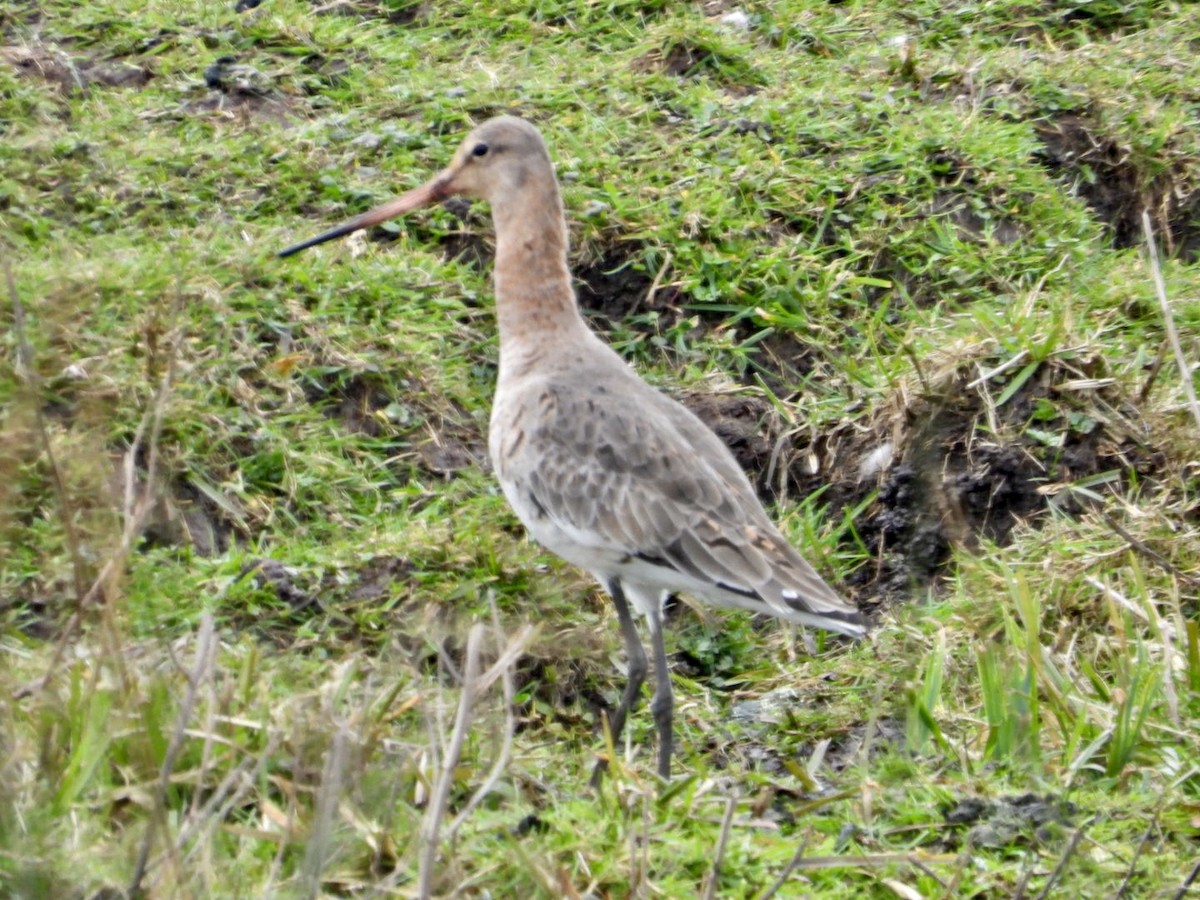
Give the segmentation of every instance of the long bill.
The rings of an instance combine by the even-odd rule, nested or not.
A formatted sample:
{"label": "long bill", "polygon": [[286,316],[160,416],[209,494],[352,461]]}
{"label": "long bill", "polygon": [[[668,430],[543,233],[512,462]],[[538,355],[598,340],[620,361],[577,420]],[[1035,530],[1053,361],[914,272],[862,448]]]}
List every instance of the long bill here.
{"label": "long bill", "polygon": [[342,237],[359,230],[373,226],[406,213],[445,200],[450,194],[451,173],[447,171],[440,174],[429,182],[369,211],[340,224],[332,229],[279,251],[277,257],[287,257],[319,244]]}

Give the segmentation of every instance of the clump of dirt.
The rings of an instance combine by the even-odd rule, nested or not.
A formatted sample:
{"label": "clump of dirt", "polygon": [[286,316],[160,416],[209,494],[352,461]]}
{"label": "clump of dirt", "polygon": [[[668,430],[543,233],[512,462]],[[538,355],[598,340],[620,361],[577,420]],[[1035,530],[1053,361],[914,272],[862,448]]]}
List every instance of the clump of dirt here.
{"label": "clump of dirt", "polygon": [[[1002,198],[991,198],[987,208],[982,210],[971,207],[965,195],[957,191],[941,190],[926,207],[925,214],[931,218],[941,218],[953,225],[960,240],[965,242],[982,243],[993,241],[1002,245],[1012,244],[1019,240],[1023,233],[1020,225],[1002,212],[1003,207]],[[911,274],[904,268],[903,275],[911,278]]]}
{"label": "clump of dirt", "polygon": [[[786,331],[776,331],[758,340],[755,346],[756,352],[750,362],[750,366],[741,374],[740,381],[747,386],[754,386],[761,380],[776,396],[787,397],[793,395],[798,385],[816,369],[821,362],[823,354],[815,344]],[[738,333],[739,338],[751,336],[747,333]]]}
{"label": "clump of dirt", "polygon": [[636,325],[639,317],[649,313],[657,313],[659,327],[673,328],[688,315],[682,308],[691,302],[691,298],[677,287],[669,284],[655,286],[655,278],[641,266],[639,248],[634,246],[612,248],[597,261],[578,268],[574,273],[579,305],[585,311],[601,315],[613,323],[621,322],[627,325]]}
{"label": "clump of dirt", "polygon": [[279,601],[292,609],[294,613],[302,613],[317,606],[317,599],[296,585],[292,573],[282,564],[272,559],[257,559],[249,562],[243,566],[236,580],[251,578],[258,587],[271,590]]}
{"label": "clump of dirt", "polygon": [[272,119],[283,122],[288,120],[296,103],[295,99],[285,95],[278,90],[277,79],[273,73],[237,56],[220,56],[204,69],[202,75],[206,89],[203,95],[182,105],[182,112],[192,115],[214,112]]}
{"label": "clump of dirt", "polygon": [[[903,389],[867,428],[855,421],[818,436],[784,433],[767,400],[734,394],[686,398],[688,405],[720,435],[750,475],[764,501],[777,500],[783,491],[802,498],[820,489],[831,521],[843,510],[862,506],[854,522],[855,534],[875,559],[852,574],[848,582],[866,606],[902,599],[939,576],[955,546],[971,546],[982,537],[1003,544],[1017,525],[1046,513],[1052,507],[1069,513],[1084,508],[1104,485],[1120,489],[1135,477],[1140,483],[1153,482],[1165,463],[1162,454],[1145,445],[1137,412],[1116,392],[1099,356],[1068,361],[1052,358],[1028,371],[1017,367],[981,380],[974,363],[956,363],[912,395]],[[1076,489],[1077,483],[1095,481],[1090,489]]]}
{"label": "clump of dirt", "polygon": [[323,413],[336,421],[348,432],[374,437],[380,434],[385,421],[375,413],[387,408],[394,398],[380,373],[365,372],[348,374],[343,371],[336,371],[307,380],[303,387],[306,400],[312,405],[319,406]]}
{"label": "clump of dirt", "polygon": [[22,76],[39,79],[54,85],[65,95],[85,93],[93,86],[111,88],[141,88],[153,78],[153,71],[147,66],[120,61],[95,59],[87,56],[71,55],[54,46],[0,46],[0,57]]}
{"label": "clump of dirt", "polygon": [[938,6],[946,28],[938,27],[944,36],[957,31],[957,37],[965,37],[968,32],[978,35],[987,35],[1005,45],[1032,42],[1071,47],[1117,35],[1151,28],[1159,14],[1157,4],[1111,0],[1034,0],[1010,3],[991,8],[996,12],[986,12],[975,3],[956,0]]}
{"label": "clump of dirt", "polygon": [[0,597],[0,622],[31,639],[47,641],[56,638],[67,616],[72,590],[64,578],[47,578],[41,574],[28,579],[6,595]]}
{"label": "clump of dirt", "polygon": [[649,52],[634,63],[635,70],[645,72],[660,72],[683,79],[711,78],[728,90],[741,94],[751,93],[764,82],[762,75],[747,61],[718,47],[702,41],[677,40]]}
{"label": "clump of dirt", "polygon": [[448,431],[432,434],[429,439],[418,447],[418,455],[423,468],[433,474],[448,478],[460,471],[478,465],[486,458],[485,449],[477,433],[471,432],[467,440]]}
{"label": "clump of dirt", "polygon": [[[800,697],[797,709],[784,711],[781,717],[759,722],[738,717],[736,707],[731,717],[736,727],[710,730],[703,745],[703,751],[711,766],[716,770],[753,771],[772,779],[782,777],[787,782],[796,765],[805,766],[815,752],[823,754],[817,777],[818,790],[829,772],[837,774],[861,763],[864,757],[872,760],[898,746],[903,746],[904,736],[903,724],[890,719],[882,719],[873,725],[858,725],[840,734],[830,734],[827,741],[782,745],[780,739],[781,731],[797,734],[804,730],[807,698]],[[771,780],[756,802],[762,809],[761,815],[783,824],[795,822],[795,801],[812,798],[813,794],[807,789],[797,792],[784,788],[781,782]]]}
{"label": "clump of dirt", "polygon": [[241,531],[240,524],[234,516],[211,496],[205,493],[184,477],[176,481],[160,493],[149,510],[143,532],[143,539],[147,547],[162,546],[172,547],[191,546],[195,553],[203,557],[211,557],[224,552],[236,541]]}
{"label": "clump of dirt", "polygon": [[317,94],[327,89],[339,87],[345,82],[345,76],[351,71],[352,65],[364,62],[358,53],[335,56],[327,56],[317,51],[303,58],[302,63],[309,74],[302,81],[305,92],[312,94]]}
{"label": "clump of dirt", "polygon": [[[347,591],[344,587],[346,603],[376,604],[390,599],[395,584],[408,584],[417,570],[414,563],[405,557],[389,556],[377,556],[371,558],[355,571],[355,579]],[[333,585],[326,585],[326,589],[330,589]]]}
{"label": "clump of dirt", "polygon": [[1042,10],[1049,6],[1050,22],[1055,20],[1063,26],[1078,28],[1092,37],[1103,37],[1146,28],[1153,24],[1153,4],[1124,3],[1120,2],[1098,3],[1091,0],[1056,0],[1050,4],[1042,4]]}
{"label": "clump of dirt", "polygon": [[411,454],[389,450],[394,459],[410,458],[433,475],[449,477],[486,459],[485,439],[466,410],[447,399],[443,407],[436,408],[426,399],[428,392],[417,385],[405,390],[403,401],[397,394],[397,389],[381,372],[348,373],[337,371],[306,381],[304,388],[306,399],[340,424],[347,432],[374,437],[391,435],[411,443]]}
{"label": "clump of dirt", "polygon": [[833,771],[840,772],[861,761],[864,755],[869,759],[904,746],[906,739],[904,722],[899,719],[882,717],[875,721],[852,726],[844,734],[833,736],[824,756],[825,764]]}
{"label": "clump of dirt", "polygon": [[777,139],[775,129],[769,122],[742,117],[735,119],[715,119],[697,133],[698,138],[712,138],[727,132],[739,137],[751,135],[768,144],[775,143]]}
{"label": "clump of dirt", "polygon": [[478,206],[463,198],[453,198],[443,203],[443,207],[453,214],[463,227],[440,237],[439,243],[446,258],[463,262],[478,272],[485,271],[495,259],[495,242],[484,213]]}
{"label": "clump of dirt", "polygon": [[[299,652],[322,644],[319,638],[297,639],[295,625],[319,621],[322,636],[364,644],[378,643],[384,634],[375,628],[364,628],[354,617],[355,607],[377,607],[393,602],[397,593],[402,594],[401,605],[409,603],[408,594],[417,566],[404,556],[380,555],[363,560],[353,568],[328,569],[319,573],[292,568],[269,558],[251,560],[243,566],[233,584],[248,580],[275,600],[275,605],[260,603],[249,611],[227,603],[225,614],[231,622],[254,632],[263,639]],[[414,653],[432,653],[425,639],[387,633],[387,640],[398,640]],[[404,618],[403,609],[393,613]]]}
{"label": "clump of dirt", "polygon": [[[795,698],[785,698],[785,704],[795,704],[795,709],[784,708],[775,716],[763,719],[749,718],[744,704],[735,705],[730,718],[738,727],[731,732],[724,729],[711,733],[703,749],[715,769],[751,769],[766,775],[784,775],[797,760],[807,760],[816,749],[816,745],[806,742],[786,750],[777,745],[780,724],[793,731],[803,720],[805,710],[810,708],[811,698],[793,691]],[[874,723],[857,725],[840,734],[831,736],[823,751],[823,769],[838,774],[861,762],[863,758],[873,759],[904,744],[904,723],[886,717]]]}
{"label": "clump of dirt", "polygon": [[419,24],[428,18],[430,7],[428,0],[334,0],[334,2],[320,2],[317,10],[318,14],[350,17],[367,20],[372,19],[382,20],[394,25],[405,26]]}
{"label": "clump of dirt", "polygon": [[1083,371],[1101,368],[1099,358],[1074,367],[1049,359],[1017,386],[1000,406],[987,383],[977,384],[974,371],[957,368],[938,390],[912,399],[882,418],[873,431],[842,446],[830,473],[834,479],[831,504],[840,497],[856,503],[877,488],[877,496],[856,521],[856,533],[876,558],[875,565],[861,568],[851,582],[879,597],[903,596],[937,576],[954,546],[971,546],[981,537],[1005,543],[1016,525],[1055,508],[1070,513],[1089,503],[1089,494],[1072,486],[1092,477],[1108,476],[1110,485],[1123,487],[1135,472],[1141,481],[1151,480],[1164,463],[1140,441],[1135,410],[1119,411],[1123,402],[1101,379],[1092,379]]}
{"label": "clump of dirt", "polygon": [[687,392],[676,398],[701,419],[728,447],[741,467],[748,472],[756,473],[763,487],[770,481],[772,452],[778,440],[771,437],[779,433],[779,422],[773,408],[765,398],[756,394]]}
{"label": "clump of dirt", "polygon": [[597,677],[597,670],[583,657],[543,657],[534,649],[521,657],[514,666],[514,685],[521,700],[517,705],[519,731],[543,727],[546,719],[570,728],[601,728],[605,715],[611,715],[616,709],[609,704],[603,689],[604,681]]}
{"label": "clump of dirt", "polygon": [[1062,177],[1111,231],[1114,246],[1121,248],[1140,246],[1144,241],[1141,218],[1143,210],[1147,211],[1168,252],[1191,262],[1200,255],[1200,176],[1190,171],[1182,158],[1162,171],[1151,172],[1145,163],[1139,161],[1129,147],[1112,136],[1093,115],[1070,113],[1034,125],[1044,147],[1035,157],[1046,168]]}
{"label": "clump of dirt", "polygon": [[965,797],[953,806],[942,810],[945,822],[952,829],[948,838],[943,842],[947,849],[955,850],[963,845],[982,848],[997,849],[1049,843],[1061,837],[1064,829],[1071,827],[1079,811],[1074,803],[1052,794],[1042,795],[1028,793],[1023,795],[1002,797],[994,800],[976,797]]}

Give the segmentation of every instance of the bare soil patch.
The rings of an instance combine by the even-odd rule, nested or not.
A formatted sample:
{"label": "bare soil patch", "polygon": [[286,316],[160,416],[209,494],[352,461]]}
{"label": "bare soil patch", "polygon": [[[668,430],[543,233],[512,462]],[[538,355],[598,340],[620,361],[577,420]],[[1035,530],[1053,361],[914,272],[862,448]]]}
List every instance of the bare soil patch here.
{"label": "bare soil patch", "polygon": [[418,567],[405,556],[380,555],[365,559],[355,566],[311,571],[286,566],[276,560],[265,558],[251,560],[244,565],[236,581],[249,581],[267,596],[266,606],[245,609],[226,603],[223,613],[232,622],[254,633],[263,640],[294,650],[320,647],[320,639],[297,641],[295,629],[296,624],[320,621],[319,631],[326,636],[357,644],[372,645],[394,640],[417,656],[429,656],[436,666],[436,652],[424,638],[400,629],[393,632],[362,626],[354,614],[358,608],[368,608],[367,621],[376,625],[380,620],[376,610],[388,604],[398,603],[397,620],[415,619],[403,610],[412,610],[411,592]]}
{"label": "bare soil patch", "polygon": [[10,46],[0,47],[0,58],[24,77],[35,78],[53,85],[64,95],[84,94],[93,87],[110,88],[142,88],[152,79],[154,73],[149,66],[120,60],[109,60],[69,53],[55,45]]}
{"label": "bare soil patch", "polygon": [[589,650],[581,648],[578,655],[547,657],[534,648],[517,662],[514,673],[514,685],[521,700],[518,706],[518,731],[543,728],[548,720],[572,729],[585,728],[598,732],[607,715],[611,715],[616,710],[605,695],[604,686],[611,673],[597,667],[596,660],[604,658],[600,647]]}
{"label": "bare soil patch", "polygon": [[708,46],[703,43],[685,40],[675,40],[644,55],[634,63],[635,70],[645,72],[660,72],[682,79],[710,78],[727,90],[739,96],[754,92],[763,82],[763,76],[747,61],[716,46]]}
{"label": "bare soil patch", "polygon": [[867,426],[851,421],[827,434],[783,433],[767,400],[751,395],[685,397],[685,402],[723,439],[749,474],[766,502],[780,498],[781,487],[795,498],[820,490],[830,518],[865,504],[855,520],[855,531],[875,560],[852,575],[848,585],[866,607],[906,598],[938,577],[956,546],[972,547],[982,538],[1004,544],[1019,523],[1037,518],[1053,508],[1066,513],[1078,512],[1106,490],[1123,490],[1133,481],[1154,483],[1166,462],[1163,454],[1147,444],[1139,414],[1104,376],[1101,359],[1050,360],[1041,364],[998,406],[995,399],[1006,389],[1003,377],[977,385],[978,367],[965,363],[942,373],[927,391],[900,395]]}
{"label": "bare soil patch", "polygon": [[231,512],[227,498],[223,509],[221,502],[184,477],[179,478],[160,494],[150,512],[143,534],[147,546],[190,546],[200,556],[209,557],[221,554],[243,537],[239,520]]}
{"label": "bare soil patch", "polygon": [[404,26],[419,24],[427,18],[430,10],[430,3],[426,0],[314,0],[315,11],[319,14],[350,17],[365,20],[382,20],[395,25]]}
{"label": "bare soil patch", "polygon": [[375,413],[386,408],[393,400],[394,392],[381,373],[366,372],[350,374],[337,370],[306,380],[303,386],[305,397],[310,404],[319,407],[323,414],[337,421],[347,432],[376,437],[382,432],[386,422]]}
{"label": "bare soil patch", "polygon": [[420,385],[398,386],[392,378],[380,373],[331,373],[305,383],[305,398],[348,432],[373,437],[392,435],[400,442],[412,446],[408,453],[402,448],[390,448],[389,453],[394,459],[412,459],[432,474],[449,478],[460,470],[481,464],[486,458],[486,439],[468,412],[447,398],[440,398]]}
{"label": "bare soil patch", "polygon": [[653,274],[645,271],[640,265],[640,248],[635,246],[618,246],[609,250],[597,262],[578,268],[575,273],[575,284],[580,308],[586,312],[601,315],[613,325],[620,324],[638,326],[635,317],[648,313],[657,313],[660,327],[673,328],[687,315],[683,307],[693,302],[688,295],[671,284],[655,286]]}
{"label": "bare soil patch", "polygon": [[[220,56],[202,71],[205,90],[203,94],[182,104],[182,111],[187,115],[220,114],[247,119],[265,119],[278,122],[287,122],[300,101],[278,90],[275,76],[269,69],[256,67],[252,61],[244,60],[236,56]],[[336,77],[336,73],[323,72],[319,64],[315,63],[312,78],[319,80]]]}
{"label": "bare soil patch", "polygon": [[1114,246],[1121,248],[1140,246],[1143,242],[1141,215],[1144,210],[1149,213],[1166,251],[1189,261],[1200,257],[1200,173],[1182,157],[1161,171],[1154,172],[1137,159],[1131,148],[1108,133],[1093,115],[1070,113],[1034,125],[1044,147],[1036,159],[1074,190],[1110,231]]}
{"label": "bare soil patch", "polygon": [[1056,795],[1028,793],[994,798],[968,796],[942,810],[945,824],[950,827],[949,835],[941,842],[946,849],[954,850],[966,845],[979,848],[998,849],[1021,846],[1036,846],[1054,842],[1064,836],[1064,831],[1075,823],[1080,811],[1074,803]]}

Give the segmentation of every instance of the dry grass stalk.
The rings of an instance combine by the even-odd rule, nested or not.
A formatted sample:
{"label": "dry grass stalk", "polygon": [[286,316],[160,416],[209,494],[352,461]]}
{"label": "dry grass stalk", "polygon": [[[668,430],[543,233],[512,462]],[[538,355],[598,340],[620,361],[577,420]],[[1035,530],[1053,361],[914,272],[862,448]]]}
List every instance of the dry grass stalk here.
{"label": "dry grass stalk", "polygon": [[[207,611],[202,614],[196,641],[196,653],[193,667],[187,676],[188,685],[184,700],[161,767],[150,819],[142,841],[127,892],[134,897],[141,893],[143,881],[148,871],[147,866],[156,831],[166,835],[169,828],[166,811],[166,797],[177,758],[185,739],[187,726],[192,717],[201,687],[211,678],[214,670],[216,641],[213,616]],[[178,883],[179,860],[175,852],[176,844],[172,841],[169,845]]]}
{"label": "dry grass stalk", "polygon": [[[70,557],[77,604],[82,604],[85,582],[83,557],[78,536],[74,526],[74,519],[70,512],[69,501],[61,471],[50,440],[49,432],[41,404],[34,403],[35,420],[41,445],[46,457],[65,535]],[[18,371],[20,376],[41,396],[41,380],[34,363],[33,350],[27,336],[25,312],[10,263],[6,258],[4,266],[6,279],[13,311],[13,330],[17,345]]]}
{"label": "dry grass stalk", "polygon": [[715,898],[722,864],[731,830],[733,816],[736,806],[736,794],[732,794],[726,799],[725,807],[711,871],[708,878],[704,896],[708,900]]}
{"label": "dry grass stalk", "polygon": [[504,733],[500,751],[483,782],[444,832],[452,841],[467,819],[492,790],[510,762],[516,727],[512,668],[536,632],[531,625],[524,625],[513,638],[505,640],[493,598],[492,615],[498,658],[491,666],[481,672],[481,659],[485,630],[483,624],[474,624],[468,635],[458,704],[451,732],[447,738],[439,707],[429,718],[431,734],[430,747],[433,770],[433,783],[420,829],[420,854],[418,866],[418,897],[431,897],[443,838],[443,824],[455,775],[470,729],[477,700],[498,680],[502,682],[505,707]]}
{"label": "dry grass stalk", "polygon": [[1099,817],[1095,817],[1079,827],[1074,832],[1055,867],[1038,896],[1037,900],[1045,900],[1050,896],[1050,892],[1062,875],[1070,859],[1074,854],[1087,829],[1098,821]]}
{"label": "dry grass stalk", "polygon": [[769,900],[777,894],[803,859],[808,843],[807,836],[800,844],[784,869],[773,883],[758,896],[757,900]]}
{"label": "dry grass stalk", "polygon": [[1172,900],[1183,900],[1190,891],[1190,887],[1200,875],[1200,860],[1198,860],[1190,871],[1181,885],[1177,893],[1173,896]]}
{"label": "dry grass stalk", "polygon": [[483,630],[483,625],[477,624],[471,627],[467,642],[466,658],[459,702],[453,731],[439,762],[437,774],[420,832],[422,849],[419,865],[418,894],[421,898],[431,897],[433,881],[439,850],[441,824],[445,814],[454,773],[466,740],[477,690]]}
{"label": "dry grass stalk", "polygon": [[495,601],[494,593],[489,593],[492,621],[499,657],[480,680],[480,690],[486,690],[495,678],[492,674],[498,670],[502,685],[505,717],[501,749],[486,778],[451,824],[447,832],[448,839],[452,841],[456,838],[458,831],[471,814],[492,790],[508,766],[511,758],[516,729],[515,686],[511,670],[516,660],[532,638],[536,630],[529,623],[523,626],[506,648],[502,644],[503,634]]}
{"label": "dry grass stalk", "polygon": [[[84,564],[78,536],[74,524],[74,516],[59,465],[53,448],[41,403],[34,401],[35,422],[40,442],[47,461],[71,562],[76,607],[66,627],[44,677],[14,692],[14,700],[23,699],[35,691],[43,689],[60,661],[67,642],[82,620],[85,592]],[[18,291],[11,265],[5,259],[5,273],[13,310],[14,334],[17,344],[18,368],[21,375],[40,397],[40,379],[34,364],[33,351],[26,332],[24,307]]]}
{"label": "dry grass stalk", "polygon": [[1167,339],[1175,356],[1184,390],[1189,402],[1189,408],[1199,428],[1200,426],[1200,405],[1192,381],[1191,369],[1184,353],[1176,327],[1158,257],[1158,252],[1148,212],[1142,211],[1142,226],[1146,242],[1150,267],[1167,334]]}
{"label": "dry grass stalk", "polygon": [[1157,812],[1154,819],[1143,834],[1131,859],[1124,879],[1114,896],[1114,900],[1121,900],[1126,896],[1133,878],[1137,872],[1137,864],[1150,840],[1158,829]]}
{"label": "dry grass stalk", "polygon": [[242,803],[247,793],[254,789],[278,747],[279,737],[278,732],[270,732],[264,750],[256,757],[248,757],[229,771],[202,805],[192,811],[177,835],[175,847],[179,850],[192,843],[182,858],[186,862],[201,845],[199,836],[210,833],[218,825],[226,820],[230,812]]}
{"label": "dry grass stalk", "polygon": [[[114,583],[124,569],[134,545],[154,504],[162,423],[173,382],[177,358],[174,341],[167,342],[171,350],[152,403],[143,413],[131,444],[123,456],[124,494],[122,508],[122,533],[117,547],[108,557],[89,587],[85,589],[83,553],[74,524],[74,513],[50,439],[50,433],[40,403],[34,403],[36,426],[54,486],[60,522],[64,530],[71,560],[76,598],[75,608],[60,636],[50,663],[42,677],[16,691],[13,698],[19,700],[44,689],[58,668],[68,644],[73,640],[86,612],[102,598],[109,599],[115,595]],[[14,315],[14,328],[21,368],[27,381],[40,395],[40,385],[25,327],[25,315],[11,268],[6,262],[5,269]],[[118,670],[123,681],[127,682],[111,607],[105,606],[105,635],[111,642],[109,658]],[[144,447],[146,451],[146,474],[141,492],[137,492],[136,463]]]}
{"label": "dry grass stalk", "polygon": [[321,876],[327,859],[333,824],[342,790],[347,767],[347,750],[349,731],[344,721],[339,721],[330,748],[326,754],[313,822],[310,831],[302,868],[303,880],[307,882],[304,897],[315,898],[321,894]]}

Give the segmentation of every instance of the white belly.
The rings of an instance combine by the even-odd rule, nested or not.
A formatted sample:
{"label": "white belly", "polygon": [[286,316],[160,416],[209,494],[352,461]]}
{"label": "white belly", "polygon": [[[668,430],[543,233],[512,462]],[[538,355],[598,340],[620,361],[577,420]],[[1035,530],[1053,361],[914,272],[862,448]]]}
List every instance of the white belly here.
{"label": "white belly", "polygon": [[544,510],[539,509],[527,491],[513,481],[502,479],[500,483],[504,495],[533,540],[561,558],[591,573],[603,584],[611,577],[620,573],[622,559],[629,554],[623,551],[604,545],[595,534],[558,523],[545,514]]}

